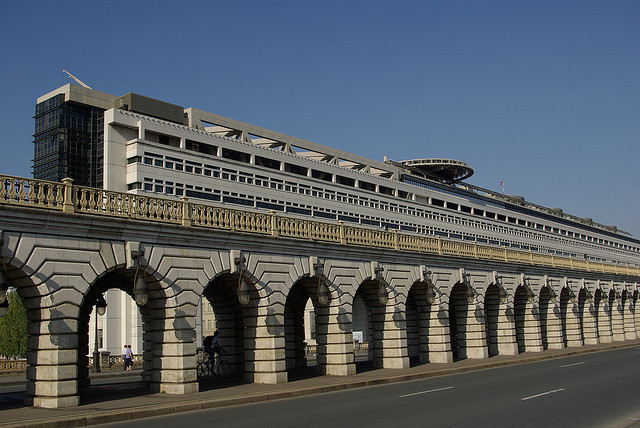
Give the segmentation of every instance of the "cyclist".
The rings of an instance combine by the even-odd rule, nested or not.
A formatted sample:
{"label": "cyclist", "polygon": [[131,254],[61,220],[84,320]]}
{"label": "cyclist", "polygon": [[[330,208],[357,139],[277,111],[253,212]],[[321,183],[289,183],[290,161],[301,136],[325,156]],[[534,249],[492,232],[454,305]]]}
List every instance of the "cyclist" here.
{"label": "cyclist", "polygon": [[220,331],[216,330],[213,336],[206,336],[203,342],[204,347],[204,351],[209,355],[209,362],[213,368],[215,361],[215,355],[225,351],[221,343],[219,336],[219,332]]}

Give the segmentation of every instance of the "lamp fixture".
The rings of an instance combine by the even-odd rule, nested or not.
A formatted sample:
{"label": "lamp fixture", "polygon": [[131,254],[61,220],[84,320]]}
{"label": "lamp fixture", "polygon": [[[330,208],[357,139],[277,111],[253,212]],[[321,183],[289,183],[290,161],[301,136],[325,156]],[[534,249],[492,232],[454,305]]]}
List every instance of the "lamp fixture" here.
{"label": "lamp fixture", "polygon": [[525,277],[523,273],[521,277],[522,281],[522,286],[524,286],[526,291],[526,298],[528,303],[533,303],[535,298],[535,296],[529,285],[526,283],[531,280],[530,279],[529,277]]}
{"label": "lamp fixture", "polygon": [[107,303],[103,296],[104,295],[100,295],[97,300],[96,303],[97,314],[101,316],[103,316],[104,315],[106,311]]}
{"label": "lamp fixture", "polygon": [[382,277],[382,273],[385,269],[382,267],[375,267],[374,272],[379,284],[379,288],[378,290],[377,297],[381,305],[386,305],[388,302],[388,293],[383,283]]}
{"label": "lamp fixture", "polygon": [[586,302],[587,302],[591,303],[593,300],[593,294],[586,288],[584,288],[585,292],[585,298]]}
{"label": "lamp fixture", "polygon": [[507,294],[506,290],[502,284],[501,283],[501,279],[502,281],[503,277],[498,275],[495,271],[494,274],[494,283],[498,288],[498,294],[499,302],[502,304],[506,303],[507,299]]}
{"label": "lamp fixture", "polygon": [[245,306],[249,303],[250,299],[250,288],[246,280],[243,266],[246,261],[245,257],[235,257],[234,262],[239,269],[239,277],[237,290],[236,294],[240,305]]}
{"label": "lamp fixture", "polygon": [[140,259],[144,256],[144,251],[132,251],[131,256],[134,261],[136,265],[136,271],[134,277],[134,286],[133,290],[134,298],[136,302],[139,306],[143,306],[147,304],[148,300],[148,286],[145,280],[145,272],[142,268],[142,275],[138,275],[141,267]]}
{"label": "lamp fixture", "polygon": [[103,316],[106,311],[107,303],[102,294],[100,294],[97,299],[95,304],[96,308],[95,324],[94,341],[93,364],[93,371],[97,373],[101,372],[100,360],[100,356],[98,336],[98,316]]}
{"label": "lamp fixture", "polygon": [[432,305],[435,303],[436,299],[435,287],[431,279],[431,276],[432,272],[428,270],[424,270],[423,275],[427,284],[426,299],[428,304]]}
{"label": "lamp fixture", "polygon": [[474,291],[471,285],[467,285],[467,291],[465,296],[466,298],[468,303],[470,304],[474,303],[475,299],[475,296]]}
{"label": "lamp fixture", "polygon": [[324,264],[320,263],[314,263],[313,266],[315,272],[315,276],[318,276],[317,295],[319,304],[323,306],[327,305],[329,301],[329,291],[327,286],[325,282],[322,278]]}

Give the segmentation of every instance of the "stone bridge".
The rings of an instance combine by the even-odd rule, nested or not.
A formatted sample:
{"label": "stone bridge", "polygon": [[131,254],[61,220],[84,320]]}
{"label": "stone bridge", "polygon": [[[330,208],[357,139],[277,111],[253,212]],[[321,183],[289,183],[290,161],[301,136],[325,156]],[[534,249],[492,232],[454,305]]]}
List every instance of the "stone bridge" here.
{"label": "stone bridge", "polygon": [[211,302],[232,369],[248,382],[272,383],[287,382],[287,370],[306,364],[302,313],[309,298],[313,303],[316,323],[318,374],[347,376],[356,372],[352,335],[353,303],[358,295],[365,302],[369,356],[377,368],[405,368],[411,363],[441,363],[467,358],[487,358],[496,355],[635,339],[640,320],[635,314],[640,270],[636,267],[598,263],[382,230],[357,227],[339,222],[329,223],[196,203],[186,200],[166,199],[74,186],[70,179],[61,184],[0,175],[0,221],[2,271],[24,300],[29,322],[27,385],[28,402],[39,407],[78,406],[80,390],[88,385],[89,318],[99,296],[115,287],[137,298],[143,322],[143,378],[154,392],[181,394],[198,392],[196,372],[196,312],[202,298]]}

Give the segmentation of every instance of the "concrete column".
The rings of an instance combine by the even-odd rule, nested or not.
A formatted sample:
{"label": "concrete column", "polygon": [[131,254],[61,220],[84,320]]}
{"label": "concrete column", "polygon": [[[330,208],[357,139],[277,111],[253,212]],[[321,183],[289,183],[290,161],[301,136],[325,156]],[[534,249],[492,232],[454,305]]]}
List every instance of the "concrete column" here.
{"label": "concrete column", "polygon": [[[144,326],[152,329],[146,337],[150,337],[151,347],[151,355],[150,388],[151,392],[159,392],[171,394],[184,394],[198,392],[198,386],[196,370],[196,307],[189,305],[184,305],[178,308],[154,309],[149,312],[153,320]],[[145,360],[144,368],[148,367],[147,361]]]}
{"label": "concrete column", "polygon": [[513,307],[506,303],[500,303],[498,309],[497,330],[497,350],[499,355],[518,355],[518,346],[516,340],[515,324],[514,311]]}
{"label": "concrete column", "polygon": [[467,330],[465,331],[463,343],[460,343],[460,348],[465,349],[466,357],[472,359],[479,359],[488,358],[488,351],[485,326],[485,316],[483,308],[475,303],[471,303],[467,307],[466,322],[466,326],[463,327],[459,325],[458,328]]}
{"label": "concrete column", "polygon": [[429,332],[428,359],[429,363],[449,363],[453,361],[453,356],[451,350],[449,327],[448,304],[441,304],[439,305],[433,305],[431,310],[428,328]]}
{"label": "concrete column", "polygon": [[267,306],[257,307],[257,315],[253,320],[245,319],[245,381],[268,384],[274,384],[287,382],[287,376],[285,358],[284,309],[283,303],[273,303]]}
{"label": "concrete column", "polygon": [[318,374],[346,376],[351,375],[356,373],[355,359],[353,346],[352,325],[352,314],[350,309],[345,305],[327,307],[319,307],[315,309],[316,313],[316,333],[318,368]]}
{"label": "concrete column", "polygon": [[406,333],[406,321],[399,308],[393,304],[389,304],[378,308],[373,308],[374,315],[378,309],[382,309],[384,316],[384,327],[382,333],[382,368],[408,368],[410,364],[408,353]]}
{"label": "concrete column", "polygon": [[567,303],[565,319],[566,347],[579,347],[583,346],[583,340],[580,328],[579,309],[577,301],[573,302],[570,299]]}
{"label": "concrete column", "polygon": [[551,300],[548,305],[547,320],[547,341],[549,349],[563,349],[564,345],[561,320],[561,311],[559,302],[556,298],[556,301]]}
{"label": "concrete column", "polygon": [[78,312],[67,304],[62,304],[51,310],[29,311],[29,316],[37,312],[41,315],[59,317],[55,319],[43,319],[39,320],[29,319],[29,336],[27,342],[26,398],[25,403],[36,407],[51,408],[57,408],[78,406],[79,402],[78,387],[78,320],[64,317],[65,313]]}
{"label": "concrete column", "polygon": [[596,309],[594,304],[591,300],[584,303],[583,317],[582,320],[583,337],[583,341],[585,345],[594,345],[599,343],[598,335],[598,331],[596,321]]}
{"label": "concrete column", "polygon": [[604,299],[598,304],[598,315],[597,322],[599,343],[610,343],[613,341],[612,334],[610,314],[610,309],[608,301]]}
{"label": "concrete column", "polygon": [[619,300],[615,299],[610,305],[611,317],[611,328],[613,341],[625,341],[625,333],[623,321],[623,314],[624,308]]}
{"label": "concrete column", "polygon": [[637,339],[637,335],[635,323],[635,310],[634,305],[632,299],[627,299],[625,302],[625,306],[623,316],[623,320],[625,336],[625,340],[633,340]]}
{"label": "concrete column", "polygon": [[540,316],[539,311],[534,302],[526,301],[524,315],[524,334],[525,352],[543,352],[542,336],[540,326]]}

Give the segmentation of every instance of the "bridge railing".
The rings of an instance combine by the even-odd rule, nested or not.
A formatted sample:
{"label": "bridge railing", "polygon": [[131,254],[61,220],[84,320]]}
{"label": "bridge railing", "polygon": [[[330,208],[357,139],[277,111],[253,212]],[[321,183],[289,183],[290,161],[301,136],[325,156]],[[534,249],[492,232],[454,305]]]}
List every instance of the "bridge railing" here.
{"label": "bridge railing", "polygon": [[613,263],[596,262],[514,249],[464,242],[387,230],[379,230],[349,225],[341,221],[330,223],[282,215],[272,211],[268,213],[243,210],[190,202],[186,197],[176,200],[125,193],[74,185],[71,179],[64,179],[62,183],[0,175],[0,204],[17,205],[81,214],[99,215],[178,224],[185,226],[212,228],[240,232],[336,243],[346,245],[385,248],[404,251],[524,264],[640,277],[640,267]]}

